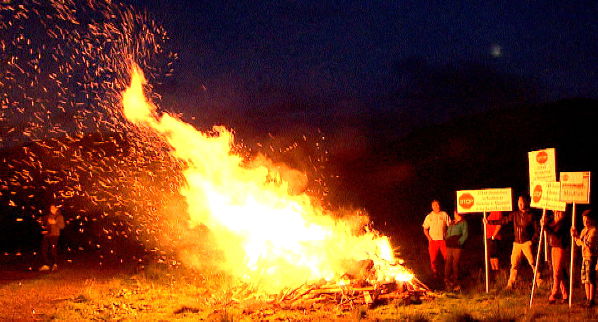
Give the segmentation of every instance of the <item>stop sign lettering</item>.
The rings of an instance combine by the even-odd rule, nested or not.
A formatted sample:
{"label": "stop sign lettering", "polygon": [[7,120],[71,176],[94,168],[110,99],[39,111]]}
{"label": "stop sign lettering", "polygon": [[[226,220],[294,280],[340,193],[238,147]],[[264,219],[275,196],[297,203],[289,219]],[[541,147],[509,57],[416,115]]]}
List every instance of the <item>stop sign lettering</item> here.
{"label": "stop sign lettering", "polygon": [[536,185],[533,192],[533,200],[536,204],[537,203],[542,199],[542,186],[540,185]]}
{"label": "stop sign lettering", "polygon": [[544,151],[540,151],[536,156],[536,158],[537,162],[541,164],[545,163],[548,159],[548,156],[546,152]]}
{"label": "stop sign lettering", "polygon": [[474,204],[474,198],[471,194],[467,193],[463,193],[459,198],[459,202],[458,200],[460,206],[465,209],[470,209]]}

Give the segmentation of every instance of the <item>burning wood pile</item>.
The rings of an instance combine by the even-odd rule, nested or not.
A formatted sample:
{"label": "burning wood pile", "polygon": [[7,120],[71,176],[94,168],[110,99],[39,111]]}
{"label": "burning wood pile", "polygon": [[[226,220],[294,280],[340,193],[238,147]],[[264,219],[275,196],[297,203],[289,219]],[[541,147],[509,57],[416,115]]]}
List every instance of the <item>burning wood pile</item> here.
{"label": "burning wood pile", "polygon": [[343,310],[351,310],[356,306],[373,306],[386,303],[395,300],[401,300],[404,304],[419,303],[423,300],[432,299],[432,294],[427,286],[414,277],[407,281],[380,281],[368,279],[375,277],[374,263],[370,260],[358,262],[359,271],[355,274],[346,273],[340,280],[335,281],[306,284],[299,287],[282,292],[269,302],[285,309],[309,309],[319,304],[336,304]]}

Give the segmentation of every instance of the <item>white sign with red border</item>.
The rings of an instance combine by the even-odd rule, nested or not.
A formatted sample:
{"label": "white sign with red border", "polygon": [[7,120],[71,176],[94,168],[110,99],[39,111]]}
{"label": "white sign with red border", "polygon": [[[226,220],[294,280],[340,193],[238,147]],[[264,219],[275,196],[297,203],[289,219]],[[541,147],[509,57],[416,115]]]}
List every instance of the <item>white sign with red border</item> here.
{"label": "white sign with red border", "polygon": [[546,182],[538,181],[532,183],[530,187],[531,203],[531,207],[553,210],[565,211],[567,203],[560,201],[560,192],[561,186],[559,182]]}
{"label": "white sign with red border", "polygon": [[561,185],[560,200],[567,203],[588,204],[590,203],[590,182],[591,172],[587,171],[582,172],[560,172],[560,181]]}
{"label": "white sign with red border", "polygon": [[497,211],[512,211],[512,193],[511,188],[499,188],[495,189],[467,190],[457,191],[457,211],[460,213],[471,213]]}
{"label": "white sign with red border", "polygon": [[542,181],[545,182],[553,182],[557,181],[556,176],[556,154],[554,148],[548,148],[546,149],[528,152],[529,166],[529,170],[530,188],[532,182]]}

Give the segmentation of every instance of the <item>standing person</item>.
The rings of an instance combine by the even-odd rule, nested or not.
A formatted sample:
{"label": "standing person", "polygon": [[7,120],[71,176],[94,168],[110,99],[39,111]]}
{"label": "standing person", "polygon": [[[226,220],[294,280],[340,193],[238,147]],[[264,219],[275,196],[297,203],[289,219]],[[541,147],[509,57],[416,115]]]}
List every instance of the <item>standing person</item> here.
{"label": "standing person", "polygon": [[[512,222],[513,224],[514,239],[511,257],[511,265],[509,279],[506,288],[512,289],[517,277],[522,255],[526,258],[533,271],[535,270],[535,261],[532,250],[532,241],[538,240],[539,235],[538,224],[529,208],[530,200],[528,196],[520,196],[518,199],[518,210],[510,213],[507,217],[500,220],[486,220],[486,224],[499,225],[503,225]],[[538,271],[536,281],[540,286],[543,282]]]}
{"label": "standing person", "polygon": [[[488,253],[490,265],[490,269],[495,272],[500,269],[499,258],[500,241],[502,240],[502,235],[500,232],[502,225],[498,225],[486,224],[486,234],[488,249]],[[500,211],[494,211],[489,214],[487,220],[497,220],[499,221],[503,219],[503,213]]]}
{"label": "standing person", "polygon": [[61,231],[65,226],[64,219],[57,205],[51,204],[49,208],[49,213],[43,216],[42,221],[42,233],[43,237],[41,245],[41,252],[43,263],[39,270],[44,271],[50,270],[50,264],[52,271],[57,270],[57,252],[58,242]]}
{"label": "standing person", "polygon": [[442,255],[443,259],[446,259],[446,248],[445,237],[447,228],[450,223],[450,219],[447,213],[441,210],[440,204],[438,200],[433,200],[431,204],[432,210],[425,218],[423,225],[423,231],[428,240],[428,247],[431,269],[435,280],[439,278],[439,270],[438,255]]}
{"label": "standing person", "polygon": [[468,237],[468,223],[463,218],[456,210],[454,213],[454,219],[447,228],[446,239],[446,243],[447,251],[445,267],[445,283],[447,290],[459,291],[461,288],[459,284],[459,269],[460,259],[464,244]]}
{"label": "standing person", "polygon": [[579,235],[575,227],[571,227],[571,234],[575,244],[582,247],[582,256],[583,258],[581,270],[581,282],[584,286],[586,298],[585,306],[590,307],[594,305],[594,301],[596,277],[596,267],[598,255],[598,245],[596,225],[596,221],[590,210],[587,210],[582,213],[584,228]]}
{"label": "standing person", "polygon": [[553,277],[553,283],[550,295],[548,300],[550,304],[554,304],[559,296],[559,290],[562,303],[568,301],[568,293],[565,281],[566,277],[566,258],[568,243],[568,228],[570,225],[565,218],[564,212],[560,211],[555,211],[551,218],[545,217],[543,224],[548,237],[547,240],[548,244],[551,248],[551,252]]}

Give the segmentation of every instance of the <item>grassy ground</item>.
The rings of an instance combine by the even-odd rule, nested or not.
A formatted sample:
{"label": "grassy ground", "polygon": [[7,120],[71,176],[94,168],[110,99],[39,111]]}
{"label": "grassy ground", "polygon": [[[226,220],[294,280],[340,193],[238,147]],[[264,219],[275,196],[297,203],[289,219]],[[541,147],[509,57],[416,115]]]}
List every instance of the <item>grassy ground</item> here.
{"label": "grassy ground", "polygon": [[[598,320],[598,312],[595,308],[587,309],[575,304],[571,310],[564,304],[547,305],[548,290],[544,287],[539,289],[533,308],[529,308],[529,287],[522,282],[516,290],[507,292],[500,289],[506,277],[506,271],[498,275],[490,294],[486,294],[478,272],[467,274],[463,282],[465,290],[459,293],[434,292],[435,299],[417,304],[397,301],[372,307],[356,307],[350,310],[341,310],[338,306],[331,304],[319,306],[311,309],[285,310],[257,299],[239,300],[247,297],[248,291],[219,274],[211,272],[203,274],[180,269],[174,270],[154,265],[139,271],[132,267],[123,266],[111,269],[72,264],[66,264],[59,271],[52,273],[6,269],[1,272],[0,285],[0,318],[16,320],[79,320],[86,319],[163,320],[197,320],[202,319],[223,321],[272,319],[291,320],[396,320],[429,320],[452,321],[494,320],[553,321],[564,320]],[[583,296],[580,289],[576,289],[574,298],[576,303],[581,303]]]}

